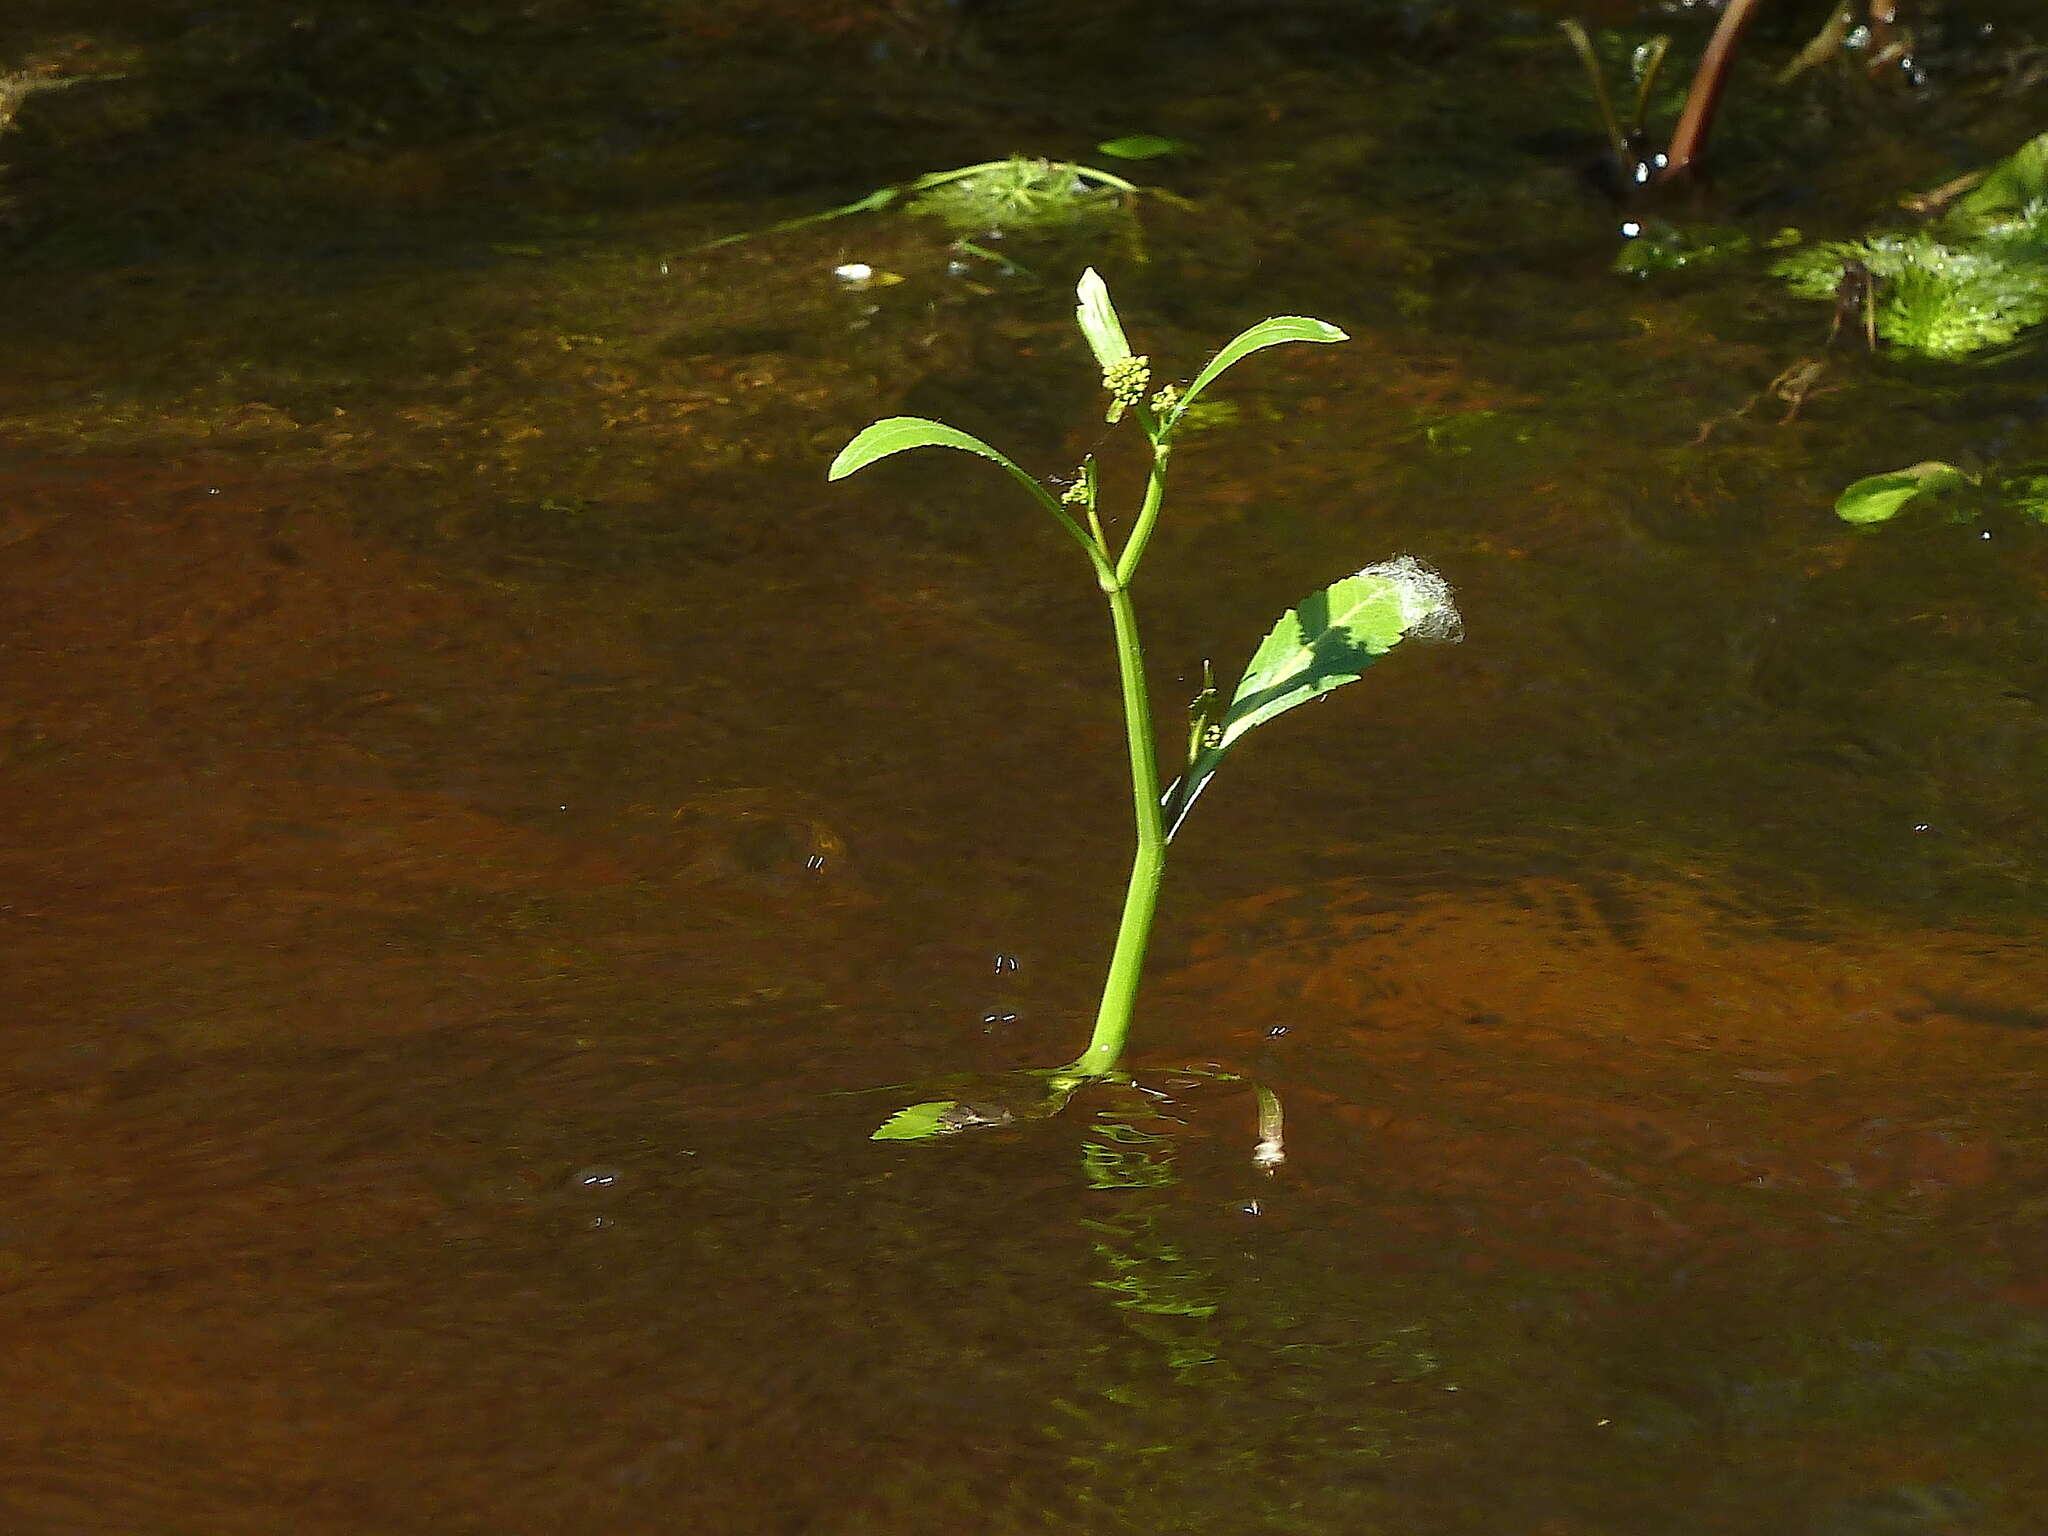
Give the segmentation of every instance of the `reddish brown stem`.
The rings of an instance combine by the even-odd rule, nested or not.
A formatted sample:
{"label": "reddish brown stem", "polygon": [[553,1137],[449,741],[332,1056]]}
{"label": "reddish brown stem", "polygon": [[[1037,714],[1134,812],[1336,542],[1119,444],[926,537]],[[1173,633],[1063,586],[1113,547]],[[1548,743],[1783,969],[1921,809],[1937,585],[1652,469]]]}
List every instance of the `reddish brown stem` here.
{"label": "reddish brown stem", "polygon": [[1658,171],[1655,180],[1662,182],[1691,175],[1704,150],[1740,37],[1763,0],[1729,0],[1701,58],[1690,87],[1663,166]]}

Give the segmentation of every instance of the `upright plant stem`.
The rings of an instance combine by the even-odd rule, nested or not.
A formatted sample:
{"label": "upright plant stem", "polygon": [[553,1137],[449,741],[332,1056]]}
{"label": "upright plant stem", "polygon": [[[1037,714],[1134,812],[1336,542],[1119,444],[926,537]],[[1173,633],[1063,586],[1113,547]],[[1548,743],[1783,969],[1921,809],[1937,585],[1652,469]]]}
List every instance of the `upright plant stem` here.
{"label": "upright plant stem", "polygon": [[1166,850],[1152,722],[1134,609],[1128,588],[1120,587],[1108,595],[1117,645],[1130,759],[1136,828],[1136,850],[1118,933],[1090,1044],[1073,1068],[1082,1074],[1099,1075],[1112,1071],[1121,1055],[1129,1029],[1164,871]]}
{"label": "upright plant stem", "polygon": [[1090,1044],[1071,1069],[1085,1075],[1103,1075],[1115,1069],[1128,1035],[1163,876],[1167,845],[1160,796],[1156,749],[1141,642],[1129,583],[1163,497],[1166,454],[1157,448],[1144,504],[1112,584],[1104,583],[1113,623],[1129,752],[1137,845],[1118,933]]}
{"label": "upright plant stem", "polygon": [[1729,0],[1698,64],[1668,151],[1667,160],[1657,179],[1663,183],[1695,173],[1706,144],[1735,54],[1737,42],[1757,11],[1759,0]]}

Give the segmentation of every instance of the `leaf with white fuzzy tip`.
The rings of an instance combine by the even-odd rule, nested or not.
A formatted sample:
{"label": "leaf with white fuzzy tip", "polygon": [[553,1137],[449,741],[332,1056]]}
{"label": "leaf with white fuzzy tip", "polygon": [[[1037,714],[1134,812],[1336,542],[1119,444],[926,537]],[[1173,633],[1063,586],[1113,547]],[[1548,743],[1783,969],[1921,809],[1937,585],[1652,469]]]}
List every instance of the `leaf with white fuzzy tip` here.
{"label": "leaf with white fuzzy tip", "polygon": [[1406,638],[1456,640],[1461,623],[1446,583],[1433,569],[1405,555],[1341,579],[1284,614],[1255,652],[1222,716],[1194,756],[1184,777],[1164,796],[1164,811],[1169,828],[1174,831],[1231,748],[1255,727],[1330,690],[1357,680],[1366,668]]}

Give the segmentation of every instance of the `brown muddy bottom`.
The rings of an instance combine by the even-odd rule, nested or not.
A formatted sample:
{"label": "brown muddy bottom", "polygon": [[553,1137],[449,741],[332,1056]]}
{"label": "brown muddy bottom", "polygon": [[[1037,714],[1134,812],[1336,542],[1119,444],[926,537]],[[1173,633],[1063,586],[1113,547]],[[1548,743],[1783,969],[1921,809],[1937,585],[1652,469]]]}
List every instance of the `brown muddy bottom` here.
{"label": "brown muddy bottom", "polygon": [[[1058,1119],[905,1150],[865,1139],[919,1075],[1072,1048],[1072,1014],[1015,1024],[996,986],[979,1016],[917,969],[946,952],[917,927],[943,902],[844,830],[863,814],[747,771],[790,750],[730,738],[714,702],[767,664],[690,691],[696,657],[651,651],[627,619],[477,579],[349,531],[327,484],[79,459],[9,473],[0,608],[8,666],[4,1148],[1,1502],[10,1532],[900,1531],[2036,1533],[2048,1495],[2035,1441],[2048,1401],[2048,1190],[2039,1114],[2048,971],[2038,930],[1933,930],[1755,904],[1724,881],[1683,873],[1289,885],[1209,912],[1186,965],[1156,983],[1136,1090],[1097,1090]],[[1178,1069],[1212,1061],[1273,1091],[1284,1115],[1285,1165],[1261,1174],[1252,1088]],[[704,629],[740,622],[743,601],[703,591]]]}

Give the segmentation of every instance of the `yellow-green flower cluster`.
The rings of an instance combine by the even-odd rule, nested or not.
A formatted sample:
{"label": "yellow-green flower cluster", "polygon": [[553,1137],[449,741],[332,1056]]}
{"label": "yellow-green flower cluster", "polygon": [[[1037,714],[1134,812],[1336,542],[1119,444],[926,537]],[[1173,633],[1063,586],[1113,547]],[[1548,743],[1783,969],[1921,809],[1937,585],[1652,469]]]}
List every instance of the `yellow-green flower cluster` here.
{"label": "yellow-green flower cluster", "polygon": [[1138,406],[1145,398],[1145,391],[1150,379],[1149,361],[1144,355],[1123,357],[1107,365],[1103,374],[1103,386],[1119,406],[1128,408]]}

